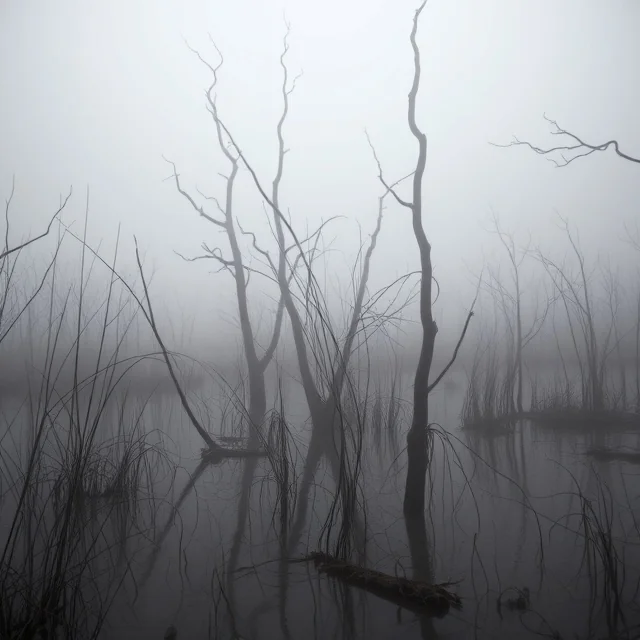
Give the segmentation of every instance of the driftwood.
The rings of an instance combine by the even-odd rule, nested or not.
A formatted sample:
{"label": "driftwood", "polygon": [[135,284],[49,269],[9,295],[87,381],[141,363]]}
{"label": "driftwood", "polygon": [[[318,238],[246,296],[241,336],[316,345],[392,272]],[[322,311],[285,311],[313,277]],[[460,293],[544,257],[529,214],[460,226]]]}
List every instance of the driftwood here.
{"label": "driftwood", "polygon": [[462,603],[458,596],[446,589],[452,583],[442,584],[430,584],[426,582],[390,575],[374,570],[350,564],[344,561],[339,560],[330,555],[320,552],[314,552],[303,558],[308,561],[313,561],[319,572],[324,573],[349,585],[361,588],[377,596],[420,614],[434,615],[440,617],[447,614],[451,606],[461,609]]}

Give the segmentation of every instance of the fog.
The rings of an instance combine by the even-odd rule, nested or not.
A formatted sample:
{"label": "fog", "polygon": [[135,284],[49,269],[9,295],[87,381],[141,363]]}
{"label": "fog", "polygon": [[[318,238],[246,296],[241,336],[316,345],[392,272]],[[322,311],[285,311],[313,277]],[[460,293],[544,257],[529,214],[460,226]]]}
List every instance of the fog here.
{"label": "fog", "polygon": [[[357,221],[370,234],[381,187],[363,129],[368,129],[390,180],[410,172],[416,151],[406,124],[406,99],[412,71],[406,24],[415,3],[241,3],[141,3],[3,2],[0,71],[3,93],[0,115],[3,146],[0,171],[5,198],[15,173],[20,230],[36,229],[70,184],[77,190],[68,219],[81,219],[86,185],[91,189],[91,238],[112,239],[119,222],[126,239],[134,233],[157,270],[156,287],[206,319],[205,334],[219,318],[216,308],[234,305],[230,278],[209,276],[209,264],[184,264],[173,252],[196,255],[202,242],[219,243],[217,231],[194,213],[166,179],[172,172],[161,156],[174,160],[186,186],[219,197],[222,185],[217,172],[224,168],[203,94],[209,80],[208,71],[187,48],[185,40],[211,62],[216,58],[208,33],[226,56],[217,91],[220,113],[265,182],[272,180],[276,159],[275,125],[281,110],[279,57],[284,33],[283,12],[292,29],[287,63],[293,75],[301,71],[285,128],[287,155],[281,200],[301,230],[333,215],[345,216],[326,232],[348,264],[352,260]],[[429,136],[425,223],[432,239],[435,267],[443,289],[442,307],[463,316],[473,289],[473,277],[497,249],[483,231],[493,207],[507,227],[549,247],[557,241],[554,219],[556,209],[578,226],[586,253],[606,255],[618,250],[624,222],[635,220],[636,169],[607,152],[562,171],[523,149],[498,149],[488,143],[508,143],[514,135],[543,144],[551,141],[544,113],[589,140],[619,139],[629,150],[640,146],[635,119],[638,6],[632,1],[617,3],[615,9],[596,3],[432,2],[419,34],[424,70],[419,102],[420,122]],[[415,267],[417,256],[408,214],[391,202],[373,271],[372,287],[377,288]],[[237,188],[238,215],[247,229],[265,230],[263,207],[245,172]]]}
{"label": "fog", "polygon": [[[409,37],[417,1],[142,1],[6,0],[0,6],[0,197],[7,201],[5,253],[0,257],[0,382],[2,486],[16,515],[48,494],[41,488],[59,472],[104,498],[108,465],[133,473],[139,524],[105,627],[82,625],[66,610],[65,637],[159,637],[173,623],[180,637],[334,637],[382,637],[534,637],[523,612],[537,613],[559,637],[635,637],[640,619],[628,591],[637,577],[637,480],[627,472],[637,462],[640,389],[639,195],[640,5],[634,1],[427,0],[417,32],[421,69],[415,119],[428,140],[421,215],[431,250],[436,351],[423,389],[428,418],[424,433],[428,532],[412,524],[403,487],[411,485],[411,435],[419,421],[420,369],[429,332],[420,308],[421,258],[409,208],[419,147],[406,119],[415,61]],[[361,592],[353,568],[371,568],[429,583],[459,580],[464,612],[436,623],[421,608],[396,627],[393,607]],[[346,602],[336,597],[323,624],[309,622],[314,587],[297,594],[288,581],[304,583],[301,566],[262,575],[257,567],[320,550],[352,567]],[[586,558],[607,557],[602,599],[585,596],[601,578],[596,568],[563,600],[554,582],[529,597],[538,578],[537,547],[559,561],[558,584],[585,567],[572,554],[581,544]],[[0,519],[3,583],[23,557],[14,548],[17,515]],[[574,160],[571,152],[539,152],[575,142],[558,134],[554,123],[593,146],[616,140],[626,159],[611,146]],[[10,624],[25,613],[17,599],[0,615],[0,634],[20,628],[24,638],[36,637],[37,626]],[[247,282],[247,321],[239,301],[230,224],[234,224]],[[272,191],[279,164],[278,124],[283,114],[283,61],[286,68],[288,108],[283,124],[284,165],[280,187]],[[515,528],[508,501],[517,501],[521,546],[499,530],[481,532],[481,521]],[[608,547],[594,533],[574,542],[576,508],[593,530],[608,529]],[[280,218],[284,219],[289,277],[278,272]],[[44,237],[9,256],[6,251],[44,232],[70,190],[72,194]],[[193,587],[176,587],[183,561],[194,566]],[[479,557],[497,569],[478,593]],[[618,584],[613,568],[627,552],[630,578]],[[564,538],[548,548],[540,542],[562,520]],[[246,564],[256,575],[237,586],[233,572]],[[224,227],[233,162],[236,158],[232,212]],[[276,535],[265,522],[277,514],[284,524]],[[563,490],[582,506],[547,497]],[[508,602],[515,617],[505,624],[499,607]],[[87,601],[82,574],[72,592]],[[125,452],[145,463],[134,474]],[[310,365],[305,373],[300,343],[306,344]],[[240,453],[226,437],[248,440]],[[597,605],[605,612],[597,621],[586,614]],[[215,602],[217,631],[211,631],[211,602]],[[194,537],[187,554],[182,526]],[[142,604],[130,595],[141,580]],[[117,547],[121,529],[105,537]],[[263,603],[259,585],[271,578]],[[233,452],[220,459],[219,443]],[[446,369],[441,384],[426,389]]]}

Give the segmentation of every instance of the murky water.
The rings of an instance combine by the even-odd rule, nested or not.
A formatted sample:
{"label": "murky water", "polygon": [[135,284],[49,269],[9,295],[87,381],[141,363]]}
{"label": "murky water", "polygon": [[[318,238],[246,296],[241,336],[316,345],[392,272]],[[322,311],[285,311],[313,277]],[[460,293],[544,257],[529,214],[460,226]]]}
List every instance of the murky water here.
{"label": "murky water", "polygon": [[[281,562],[277,487],[268,460],[260,459],[252,476],[246,478],[244,460],[228,460],[206,468],[175,514],[170,510],[196,467],[199,444],[169,398],[149,408],[157,416],[173,416],[164,429],[182,453],[182,470],[177,474],[171,493],[157,509],[156,545],[136,543],[133,570],[136,581],[127,580],[113,606],[104,631],[104,638],[162,638],[170,623],[178,629],[178,638],[460,638],[607,637],[608,625],[627,630],[640,623],[640,611],[635,604],[640,573],[640,540],[634,518],[640,515],[638,468],[625,462],[595,462],[584,454],[595,436],[587,434],[558,434],[521,423],[513,433],[488,437],[458,430],[456,417],[462,394],[457,391],[435,395],[432,410],[448,437],[436,438],[431,474],[427,548],[435,582],[457,581],[453,588],[463,599],[463,608],[440,619],[421,617],[356,588],[346,587],[318,573],[312,563]],[[362,484],[366,498],[366,565],[391,574],[411,576],[412,565],[402,513],[404,453],[370,451],[366,458]],[[316,485],[310,495],[309,516],[294,558],[316,549],[335,486],[324,464],[316,474]],[[586,532],[582,514],[587,500],[612,534],[610,547],[598,546],[598,531]],[[238,505],[243,479],[252,486],[243,529],[238,531]],[[638,444],[635,433],[596,438],[601,445]],[[302,450],[308,434],[301,426],[294,435]],[[526,607],[515,604],[520,593],[529,592]]]}

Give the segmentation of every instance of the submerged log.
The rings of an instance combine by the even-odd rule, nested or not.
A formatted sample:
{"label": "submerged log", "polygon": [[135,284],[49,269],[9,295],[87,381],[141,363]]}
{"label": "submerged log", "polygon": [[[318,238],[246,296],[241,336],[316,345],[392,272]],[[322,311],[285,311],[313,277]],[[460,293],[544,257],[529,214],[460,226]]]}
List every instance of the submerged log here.
{"label": "submerged log", "polygon": [[458,609],[462,606],[461,599],[454,593],[450,592],[447,588],[450,584],[434,584],[402,577],[398,577],[348,563],[321,552],[313,552],[304,559],[313,561],[319,572],[329,575],[349,585],[361,588],[377,596],[420,614],[428,614],[441,617],[447,614],[451,606]]}

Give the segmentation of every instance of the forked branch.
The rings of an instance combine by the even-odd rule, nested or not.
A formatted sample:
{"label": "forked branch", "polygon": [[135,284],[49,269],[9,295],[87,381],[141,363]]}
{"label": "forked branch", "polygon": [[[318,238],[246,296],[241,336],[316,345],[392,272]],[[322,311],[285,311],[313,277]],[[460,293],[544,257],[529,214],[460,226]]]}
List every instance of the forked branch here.
{"label": "forked branch", "polygon": [[551,119],[544,115],[545,120],[552,126],[551,135],[565,137],[567,144],[546,148],[538,147],[527,141],[522,141],[515,137],[509,144],[491,144],[498,147],[526,146],[539,155],[548,156],[548,160],[554,163],[556,167],[564,167],[579,158],[585,157],[597,152],[607,151],[611,146],[617,155],[627,161],[640,164],[640,157],[630,155],[622,151],[617,140],[613,139],[600,144],[594,144],[587,142],[575,134],[560,127],[555,120]]}
{"label": "forked branch", "polygon": [[0,255],[0,261],[10,255],[23,249],[48,235],[54,222],[59,216],[66,206],[72,194],[72,187],[69,192],[51,218],[47,226],[46,230],[37,236],[30,239],[14,247],[9,248],[8,243],[9,219],[9,212],[15,189],[15,183],[12,183],[12,189],[9,197],[5,203],[5,219],[6,225],[5,238],[5,246]]}

